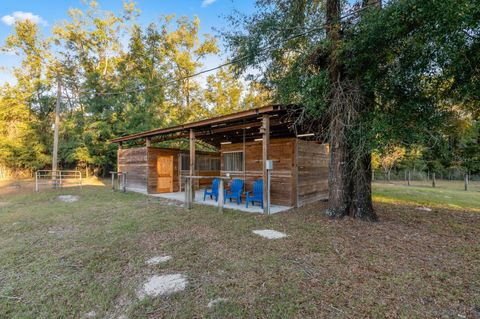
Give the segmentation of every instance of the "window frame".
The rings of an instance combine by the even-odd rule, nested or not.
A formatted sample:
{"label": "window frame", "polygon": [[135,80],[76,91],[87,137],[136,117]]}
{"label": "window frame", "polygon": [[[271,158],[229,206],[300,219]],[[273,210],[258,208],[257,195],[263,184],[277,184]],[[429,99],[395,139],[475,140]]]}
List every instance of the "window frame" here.
{"label": "window frame", "polygon": [[224,155],[228,154],[237,153],[241,153],[241,169],[237,171],[238,170],[227,170],[223,169],[222,172],[229,173],[244,173],[245,169],[245,153],[243,150],[240,150],[236,151],[222,151],[221,153],[222,159],[221,157],[223,164],[223,168],[225,168],[225,159]]}
{"label": "window frame", "polygon": [[[220,171],[221,169],[221,161],[220,157],[212,157],[208,155],[200,154],[199,153],[196,157],[195,166],[195,170],[198,171]],[[189,169],[189,164],[190,166],[189,159],[190,155],[188,154],[181,153],[180,156],[180,171],[188,171]],[[218,169],[215,168],[213,164],[214,160],[218,162]],[[182,161],[185,161],[186,166],[185,170],[183,166],[184,162]]]}

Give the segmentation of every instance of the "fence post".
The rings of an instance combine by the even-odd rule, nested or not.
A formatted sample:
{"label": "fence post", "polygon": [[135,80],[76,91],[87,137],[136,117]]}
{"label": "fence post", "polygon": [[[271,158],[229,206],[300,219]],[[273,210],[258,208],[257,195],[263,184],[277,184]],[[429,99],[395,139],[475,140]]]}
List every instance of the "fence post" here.
{"label": "fence post", "polygon": [[191,178],[187,177],[185,177],[185,209],[186,207],[189,211],[192,207],[192,206],[191,185],[192,185]]}
{"label": "fence post", "polygon": [[436,186],[435,172],[432,172],[432,187],[435,188]]}
{"label": "fence post", "polygon": [[83,189],[82,174],[81,172],[80,172],[79,171],[80,181],[80,187],[82,191]]}
{"label": "fence post", "polygon": [[123,191],[125,194],[126,190],[126,177],[127,179],[126,173],[122,173],[123,187]]}
{"label": "fence post", "polygon": [[185,195],[184,201],[184,205],[186,209],[187,207],[188,197],[187,186],[188,188],[187,183],[188,185],[187,177],[185,177],[184,184],[185,182],[184,189],[184,197]]}
{"label": "fence post", "polygon": [[410,170],[408,170],[407,179],[407,185],[410,186],[410,178],[411,178],[410,174]]}
{"label": "fence post", "polygon": [[112,190],[115,190],[114,179],[115,173],[113,172],[111,172],[112,178],[111,182],[112,184]]}
{"label": "fence post", "polygon": [[468,178],[469,180],[468,175],[468,173],[465,173],[464,178],[464,190],[467,191],[468,191]]}

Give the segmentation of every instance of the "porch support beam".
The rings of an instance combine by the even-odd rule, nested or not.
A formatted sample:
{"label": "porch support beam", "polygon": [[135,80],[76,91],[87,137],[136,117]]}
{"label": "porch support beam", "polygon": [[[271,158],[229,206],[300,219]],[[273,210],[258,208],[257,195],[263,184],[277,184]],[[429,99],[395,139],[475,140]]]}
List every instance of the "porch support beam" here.
{"label": "porch support beam", "polygon": [[[190,177],[194,176],[195,174],[195,133],[193,129],[190,129],[189,139],[190,145],[189,143],[190,149],[189,148],[190,154],[189,159],[190,157],[189,173]],[[192,202],[194,201],[195,193],[193,186],[192,178],[190,178],[189,181],[189,190],[191,194],[190,199]]]}
{"label": "porch support beam", "polygon": [[266,163],[268,159],[269,155],[270,137],[270,116],[266,114],[262,116],[262,125],[261,129],[262,137],[262,151],[263,173],[263,194],[264,214],[267,214],[269,211],[269,205],[270,199],[269,201],[268,179],[268,175]]}
{"label": "porch support beam", "polygon": [[145,139],[146,143],[146,147],[151,147],[151,137],[148,137]]}

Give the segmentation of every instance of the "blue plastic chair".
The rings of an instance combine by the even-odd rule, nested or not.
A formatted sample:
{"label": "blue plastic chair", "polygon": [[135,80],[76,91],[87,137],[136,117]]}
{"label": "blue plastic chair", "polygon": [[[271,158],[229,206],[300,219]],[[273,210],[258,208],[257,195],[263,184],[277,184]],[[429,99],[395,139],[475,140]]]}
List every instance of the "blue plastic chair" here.
{"label": "blue plastic chair", "polygon": [[238,205],[239,204],[241,203],[241,195],[243,188],[243,184],[244,184],[243,180],[237,179],[233,179],[229,191],[225,190],[225,197],[224,195],[225,201],[229,198],[231,203],[232,199],[236,199]]}
{"label": "blue plastic chair", "polygon": [[[203,199],[205,202],[206,196],[210,196],[210,197],[212,200],[214,196],[215,197],[215,201],[218,201],[219,180],[218,178],[214,178],[212,181],[212,185],[211,188],[205,188],[204,191],[204,199]],[[211,191],[208,190],[212,189],[211,190]]]}
{"label": "blue plastic chair", "polygon": [[263,180],[259,179],[255,181],[253,185],[253,191],[251,192],[246,192],[246,205],[247,209],[250,201],[251,202],[254,207],[254,202],[260,202],[261,206],[262,209],[263,207]]}

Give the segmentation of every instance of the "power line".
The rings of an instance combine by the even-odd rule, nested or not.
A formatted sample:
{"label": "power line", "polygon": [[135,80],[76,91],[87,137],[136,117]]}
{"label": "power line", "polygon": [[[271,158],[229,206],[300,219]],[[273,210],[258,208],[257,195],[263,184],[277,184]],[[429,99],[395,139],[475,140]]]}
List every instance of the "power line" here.
{"label": "power line", "polygon": [[[173,84],[207,73],[220,69],[226,66],[234,64],[242,61],[248,58],[252,57],[253,54],[247,54],[243,56],[221,64],[214,67],[202,70],[196,73],[175,79],[159,84],[137,89],[132,90],[128,90],[117,92],[105,92],[81,91],[77,93],[84,94],[90,94],[103,96],[112,95],[116,95],[133,93],[145,91],[145,90],[159,87],[166,86]],[[315,31],[319,31],[325,29],[329,25],[325,23],[318,27],[312,28],[300,33],[287,38],[281,41],[281,43],[287,42],[292,40],[303,36]],[[341,21],[366,9],[373,5],[370,4],[341,16],[339,19]],[[276,47],[276,44],[271,44],[259,49],[256,53],[261,53],[269,49]],[[79,98],[70,98],[70,100],[74,100]]]}
{"label": "power line", "polygon": [[[107,92],[85,91],[80,90],[76,92],[79,94],[90,94],[98,96],[109,96],[141,92],[149,89],[176,84],[182,81],[223,68],[223,67],[237,63],[253,56],[253,54],[248,54],[226,62],[211,68],[205,69],[195,73],[154,85],[136,89],[116,92]],[[322,24],[323,25],[309,29],[280,41],[280,43],[284,43],[316,31],[325,30],[328,26],[327,22]],[[373,6],[372,3],[350,12],[338,18],[340,22],[345,19],[352,16]],[[276,44],[271,44],[259,49],[257,54],[276,47],[278,43]],[[80,97],[67,97],[69,98],[62,97],[62,99],[66,99],[70,101],[80,100]],[[32,93],[27,99],[34,95],[36,93]]]}

